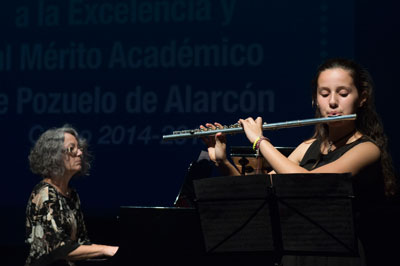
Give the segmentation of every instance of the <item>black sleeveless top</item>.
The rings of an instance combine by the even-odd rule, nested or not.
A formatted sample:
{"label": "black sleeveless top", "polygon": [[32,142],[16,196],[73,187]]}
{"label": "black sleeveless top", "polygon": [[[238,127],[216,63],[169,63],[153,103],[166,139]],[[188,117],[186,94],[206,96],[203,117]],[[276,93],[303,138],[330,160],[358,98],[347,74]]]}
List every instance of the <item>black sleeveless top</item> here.
{"label": "black sleeveless top", "polygon": [[[379,159],[376,162],[363,169],[356,175],[352,177],[353,181],[354,194],[356,199],[355,204],[356,210],[361,210],[375,203],[380,203],[384,198],[384,188],[382,168]],[[308,170],[314,169],[330,163],[338,159],[348,151],[357,145],[366,142],[371,142],[366,138],[362,137],[353,142],[340,147],[326,154],[321,154],[320,149],[322,142],[319,140],[315,140],[309,147],[300,163],[300,166]]]}
{"label": "black sleeveless top", "polygon": [[[373,253],[375,240],[369,236],[371,231],[374,227],[374,224],[371,224],[373,212],[374,206],[378,206],[385,198],[384,194],[383,175],[381,167],[380,160],[364,168],[356,175],[352,177],[355,200],[353,205],[355,214],[355,225],[357,235],[362,244],[360,247],[360,258],[346,257],[329,257],[307,256],[284,256],[283,265],[306,266],[347,266],[364,265],[369,259],[366,253]],[[370,141],[366,138],[362,137],[354,142],[347,144],[332,151],[327,154],[321,154],[320,148],[322,143],[320,140],[315,140],[309,147],[299,165],[308,170],[314,169],[330,163],[338,159],[348,151],[359,144]]]}

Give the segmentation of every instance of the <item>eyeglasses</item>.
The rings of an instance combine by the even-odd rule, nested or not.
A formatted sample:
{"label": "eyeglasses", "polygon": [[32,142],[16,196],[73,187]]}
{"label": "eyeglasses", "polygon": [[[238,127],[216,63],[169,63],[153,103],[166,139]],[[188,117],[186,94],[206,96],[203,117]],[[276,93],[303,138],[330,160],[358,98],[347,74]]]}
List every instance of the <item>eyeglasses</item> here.
{"label": "eyeglasses", "polygon": [[71,147],[67,147],[65,150],[65,152],[71,156],[76,157],[78,153],[79,149],[82,153],[83,148],[78,146],[69,146]]}

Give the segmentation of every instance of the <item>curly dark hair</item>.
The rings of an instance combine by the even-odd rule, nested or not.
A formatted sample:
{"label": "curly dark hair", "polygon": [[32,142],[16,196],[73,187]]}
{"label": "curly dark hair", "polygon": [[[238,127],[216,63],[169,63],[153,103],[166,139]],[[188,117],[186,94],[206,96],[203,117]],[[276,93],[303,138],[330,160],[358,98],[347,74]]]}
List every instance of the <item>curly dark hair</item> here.
{"label": "curly dark hair", "polygon": [[80,137],[79,136],[76,130],[69,125],[65,125],[60,128],[53,128],[46,131],[41,135],[32,148],[28,157],[32,173],[39,175],[44,178],[50,178],[56,176],[61,176],[65,173],[65,168],[63,159],[63,155],[66,151],[64,147],[64,134],[68,133],[74,136],[77,140],[82,152],[82,169],[74,176],[89,175],[90,161],[91,157],[88,151],[88,146],[86,140]]}
{"label": "curly dark hair", "polygon": [[[374,101],[374,86],[372,78],[366,69],[352,60],[343,58],[333,58],[326,61],[318,67],[316,76],[312,81],[312,101],[314,106],[316,105],[318,82],[319,75],[325,70],[329,69],[340,68],[348,71],[353,80],[354,84],[358,91],[359,95],[363,94],[366,96],[366,100],[362,106],[357,109],[357,118],[355,122],[356,129],[373,142],[380,148],[381,154],[381,164],[384,177],[385,193],[387,196],[391,196],[395,194],[397,189],[395,174],[391,156],[388,150],[388,140],[383,129],[383,125],[379,116],[376,111]],[[328,128],[327,124],[318,124],[313,137],[323,141],[327,139],[328,135]],[[316,117],[321,117],[321,114],[318,108],[316,108]]]}

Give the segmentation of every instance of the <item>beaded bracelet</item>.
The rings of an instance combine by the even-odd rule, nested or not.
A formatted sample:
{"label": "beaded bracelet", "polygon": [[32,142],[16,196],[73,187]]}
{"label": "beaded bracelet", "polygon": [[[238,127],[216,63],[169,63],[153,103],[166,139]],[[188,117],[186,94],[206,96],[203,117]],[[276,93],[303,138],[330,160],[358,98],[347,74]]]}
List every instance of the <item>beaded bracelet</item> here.
{"label": "beaded bracelet", "polygon": [[264,140],[270,141],[267,137],[261,136],[259,137],[254,141],[253,146],[253,150],[256,150],[258,152],[260,147],[260,143]]}

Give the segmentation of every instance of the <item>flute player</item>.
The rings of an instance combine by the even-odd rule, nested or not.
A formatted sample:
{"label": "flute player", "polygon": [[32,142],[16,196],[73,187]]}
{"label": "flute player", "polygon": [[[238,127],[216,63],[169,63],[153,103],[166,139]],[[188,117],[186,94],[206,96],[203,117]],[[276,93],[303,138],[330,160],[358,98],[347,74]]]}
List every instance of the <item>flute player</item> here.
{"label": "flute player", "polygon": [[[361,241],[363,249],[360,258],[350,258],[284,257],[283,265],[367,265],[369,258],[381,245],[368,236],[373,225],[368,224],[367,210],[375,204],[379,204],[396,193],[396,179],[390,155],[387,148],[387,138],[383,130],[382,124],[374,106],[373,83],[369,72],[354,61],[340,58],[326,60],[318,69],[312,84],[312,100],[316,110],[316,118],[346,115],[356,113],[358,118],[354,121],[340,121],[316,125],[312,138],[304,141],[287,157],[283,155],[276,149],[268,138],[262,134],[262,117],[241,119],[238,121],[242,126],[250,143],[265,159],[273,169],[272,173],[284,174],[289,173],[351,173],[354,181],[355,196],[358,200],[357,210],[360,215],[356,222],[358,235]],[[218,132],[215,136],[204,138],[210,158],[224,175],[240,175],[238,169],[228,161],[226,153],[226,137]],[[223,127],[218,123],[206,123],[206,127],[214,129]]]}

